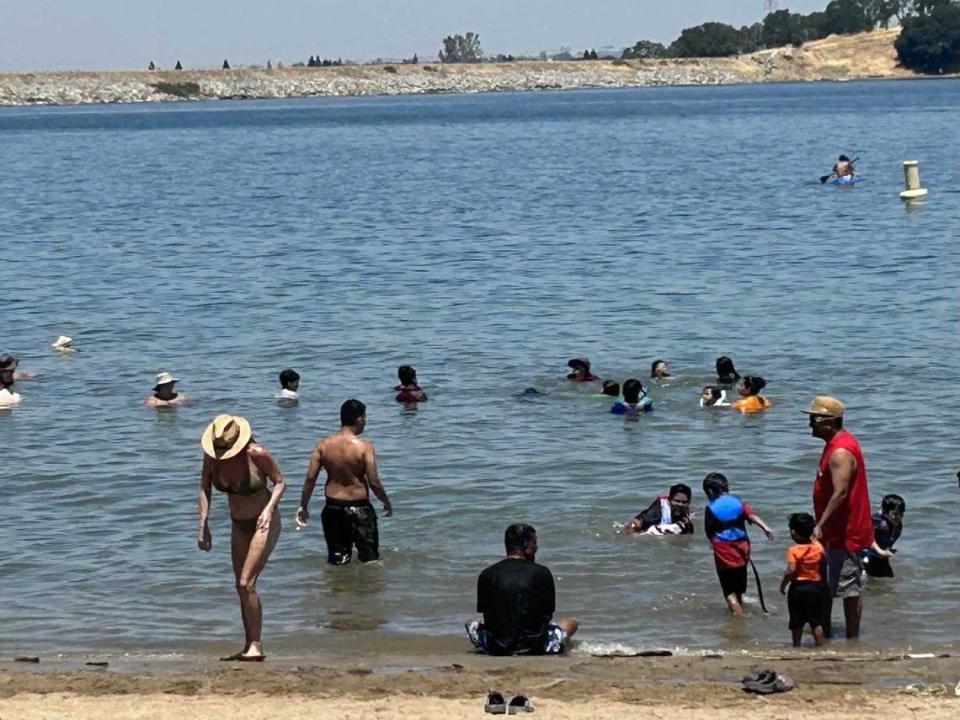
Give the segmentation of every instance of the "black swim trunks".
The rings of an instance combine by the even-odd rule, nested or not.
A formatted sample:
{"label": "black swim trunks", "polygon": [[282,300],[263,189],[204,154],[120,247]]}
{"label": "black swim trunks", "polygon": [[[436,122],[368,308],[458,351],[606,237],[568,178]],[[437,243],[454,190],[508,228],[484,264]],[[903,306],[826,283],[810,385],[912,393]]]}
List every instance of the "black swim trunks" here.
{"label": "black swim trunks", "polygon": [[369,500],[351,501],[326,498],[326,503],[321,514],[321,522],[328,550],[328,563],[335,565],[343,565],[350,562],[352,555],[352,547],[356,546],[358,558],[362,563],[379,560],[379,543],[377,515]]}
{"label": "black swim trunks", "polygon": [[717,573],[721,586],[724,597],[734,594],[742,596],[746,593],[747,583],[747,565],[730,568],[717,568]]}
{"label": "black swim trunks", "polygon": [[803,629],[808,623],[812,629],[823,625],[823,612],[826,589],[820,581],[795,581],[790,584],[787,596],[789,615],[789,630]]}

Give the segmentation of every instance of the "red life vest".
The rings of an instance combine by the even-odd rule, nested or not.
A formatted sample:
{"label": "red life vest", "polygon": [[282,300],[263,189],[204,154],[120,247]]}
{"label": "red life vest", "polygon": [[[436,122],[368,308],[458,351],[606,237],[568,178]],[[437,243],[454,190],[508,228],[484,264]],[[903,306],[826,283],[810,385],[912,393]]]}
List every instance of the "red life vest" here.
{"label": "red life vest", "polygon": [[826,547],[838,549],[843,547],[849,552],[856,552],[870,547],[874,539],[865,463],[860,446],[855,436],[845,430],[840,430],[824,447],[814,484],[813,499],[815,513],[818,523],[832,495],[834,488],[829,463],[834,450],[843,449],[852,454],[856,462],[856,472],[850,483],[846,500],[831,516],[826,524],[822,525],[822,544]]}

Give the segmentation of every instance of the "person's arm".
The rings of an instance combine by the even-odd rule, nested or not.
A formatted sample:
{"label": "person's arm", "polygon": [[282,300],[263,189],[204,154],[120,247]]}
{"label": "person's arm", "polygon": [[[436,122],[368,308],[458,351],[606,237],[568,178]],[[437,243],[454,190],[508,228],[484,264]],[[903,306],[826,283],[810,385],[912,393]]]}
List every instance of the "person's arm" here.
{"label": "person's arm", "polygon": [[893,549],[889,550],[883,548],[874,540],[871,545],[870,548],[875,554],[881,557],[888,558],[892,557],[894,553]]}
{"label": "person's arm", "polygon": [[704,514],[704,531],[708,541],[712,541],[714,534],[718,531],[717,528],[718,523],[709,507],[706,507]]}
{"label": "person's arm", "polygon": [[295,515],[295,521],[298,529],[306,526],[309,518],[308,506],[313,493],[318,476],[322,466],[323,457],[321,443],[318,442],[311,453],[301,494],[300,504]]}
{"label": "person's arm", "polygon": [[212,485],[212,460],[204,454],[199,484],[199,515],[198,548],[204,551],[209,551],[212,546],[212,538],[209,528],[208,519]]}
{"label": "person's arm", "polygon": [[774,539],[774,533],[759,516],[752,512],[750,512],[746,517],[748,522],[761,528],[764,532],[769,541]]}
{"label": "person's arm", "polygon": [[834,451],[830,457],[829,464],[833,485],[833,493],[822,514],[817,520],[813,536],[818,540],[822,538],[822,528],[847,499],[849,492],[849,487],[854,477],[856,470],[856,460],[850,452],[841,448]]}
{"label": "person's arm", "polygon": [[555,611],[555,581],[553,576],[549,569],[544,567],[544,578],[542,591],[543,603],[543,610],[547,617],[551,619]]}
{"label": "person's arm", "polygon": [[271,497],[259,516],[257,523],[257,531],[263,533],[269,532],[273,515],[286,488],[286,484],[282,474],[273,458],[267,450],[261,448],[251,456],[260,471],[272,482]]}
{"label": "person's arm", "polygon": [[787,587],[792,580],[796,572],[796,562],[788,556],[787,566],[780,585],[780,590],[781,594],[785,594]]}
{"label": "person's arm", "polygon": [[392,516],[392,506],[380,479],[377,467],[375,453],[372,443],[367,442],[365,445],[365,452],[366,478],[369,486],[375,495],[383,504],[383,510],[386,517]]}

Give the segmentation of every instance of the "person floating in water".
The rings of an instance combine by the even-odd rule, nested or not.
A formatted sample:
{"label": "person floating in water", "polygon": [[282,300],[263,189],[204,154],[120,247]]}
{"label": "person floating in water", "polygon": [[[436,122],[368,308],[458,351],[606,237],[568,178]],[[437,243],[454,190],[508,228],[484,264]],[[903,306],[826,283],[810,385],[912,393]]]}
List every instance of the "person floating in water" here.
{"label": "person floating in water", "polygon": [[60,335],[51,346],[55,351],[67,354],[75,352],[77,350],[72,345],[73,340],[72,337]]}
{"label": "person floating in water", "polygon": [[366,406],[358,400],[350,399],[343,403],[340,412],[341,427],[336,433],[319,441],[311,454],[296,518],[297,528],[305,527],[309,518],[308,506],[321,468],[327,472],[324,493],[326,502],[321,515],[321,523],[328,551],[328,564],[345,565],[351,561],[352,549],[355,545],[360,562],[371,562],[379,559],[379,539],[377,515],[369,500],[371,490],[382,503],[385,516],[392,516],[392,506],[380,479],[373,444],[359,437],[366,427]]}
{"label": "person floating in water", "polygon": [[873,514],[872,519],[875,541],[869,549],[862,551],[864,567],[868,576],[875,577],[895,577],[889,559],[896,551],[893,546],[900,536],[902,531],[902,523],[906,508],[904,499],[900,496],[895,494],[888,494],[883,497],[881,504],[881,511]]}
{"label": "person floating in water", "polygon": [[576,358],[568,361],[567,365],[572,371],[566,375],[568,380],[579,382],[591,382],[600,379],[591,373],[591,364],[589,358]]}
{"label": "person floating in water", "polygon": [[665,379],[674,377],[670,374],[668,362],[662,359],[656,359],[651,365],[650,377],[653,379]]}
{"label": "person floating in water", "polygon": [[598,397],[608,398],[611,397],[619,399],[621,392],[621,388],[619,383],[613,380],[605,380],[602,385],[602,389]]}
{"label": "person floating in water", "polygon": [[649,412],[653,410],[653,404],[639,380],[631,378],[625,381],[622,388],[623,394],[623,400],[615,402],[611,408],[610,413],[617,415],[635,416],[644,413]]}
{"label": "person floating in water", "polygon": [[628,522],[623,529],[624,534],[673,535],[693,534],[694,530],[690,509],[692,493],[690,487],[681,483],[670,486],[667,494],[658,496],[648,507]]}
{"label": "person floating in water", "polygon": [[294,369],[287,368],[279,373],[279,381],[281,388],[276,397],[281,403],[292,405],[298,403],[299,397],[298,392],[299,388],[300,376]]}
{"label": "person floating in water", "polygon": [[479,652],[492,655],[551,655],[563,653],[579,626],[576,620],[569,618],[554,621],[555,603],[555,585],[553,576],[548,568],[535,562],[538,547],[536,530],[528,524],[513,524],[507,528],[504,537],[506,558],[488,567],[479,574],[477,585],[477,611],[483,618],[465,624],[469,639]]}
{"label": "person floating in water", "polygon": [[725,384],[732,384],[739,380],[741,376],[736,370],[733,362],[731,358],[727,356],[722,356],[716,359],[715,365],[717,377],[719,382]]}
{"label": "person floating in water", "polygon": [[12,367],[0,368],[0,408],[7,408],[20,403],[22,399],[21,395],[14,390],[14,382],[15,372]]}
{"label": "person floating in water", "polygon": [[738,616],[743,614],[743,596],[746,592],[747,578],[747,565],[750,558],[750,541],[746,529],[746,523],[754,524],[761,528],[769,540],[773,540],[773,533],[760,517],[755,514],[751,507],[737,496],[730,494],[727,478],[722,473],[709,473],[703,481],[703,489],[708,501],[704,518],[704,530],[713,550],[716,570],[723,594],[731,613]]}
{"label": "person floating in water", "polygon": [[706,386],[701,390],[700,401],[700,407],[704,408],[715,407],[728,407],[731,405],[727,401],[726,391],[718,386]]}
{"label": "person floating in water", "polygon": [[786,552],[786,569],[780,585],[780,594],[787,594],[789,617],[789,628],[792,634],[793,647],[800,647],[804,628],[809,624],[816,647],[824,644],[824,634],[822,625],[824,593],[820,569],[825,555],[824,548],[812,535],[815,525],[815,519],[808,513],[795,513],[789,517],[789,530],[794,543]]}
{"label": "person floating in water", "polygon": [[853,162],[845,155],[840,155],[837,162],[833,167],[831,173],[834,176],[841,179],[852,177],[856,172]]}
{"label": "person floating in water", "polygon": [[0,372],[8,371],[12,372],[14,381],[31,380],[36,378],[35,373],[28,371],[17,371],[21,359],[11,354],[5,353],[0,355]]}
{"label": "person floating in water", "polygon": [[737,386],[737,391],[741,398],[732,403],[732,408],[746,414],[752,414],[764,411],[772,406],[772,400],[758,394],[766,386],[766,382],[763,378],[756,376],[745,376]]}
{"label": "person floating in water", "polygon": [[151,407],[169,407],[183,404],[187,399],[186,395],[174,392],[174,387],[178,379],[168,372],[161,372],[156,377],[156,382],[153,389],[153,393],[144,400],[144,405]]}
{"label": "person floating in water", "polygon": [[398,373],[399,385],[395,386],[394,390],[399,392],[394,399],[401,403],[414,403],[427,401],[428,397],[417,382],[416,369],[409,365],[403,365],[398,368]]}
{"label": "person floating in water", "polygon": [[227,495],[232,524],[231,535],[231,556],[245,633],[245,645],[241,651],[220,660],[253,662],[265,660],[261,642],[262,607],[256,584],[281,533],[281,519],[277,508],[286,487],[283,476],[270,453],[254,440],[249,422],[243,417],[220,414],[208,425],[202,434],[201,443],[204,455],[200,479],[198,548],[203,551],[211,550],[212,539],[208,521],[212,488]]}

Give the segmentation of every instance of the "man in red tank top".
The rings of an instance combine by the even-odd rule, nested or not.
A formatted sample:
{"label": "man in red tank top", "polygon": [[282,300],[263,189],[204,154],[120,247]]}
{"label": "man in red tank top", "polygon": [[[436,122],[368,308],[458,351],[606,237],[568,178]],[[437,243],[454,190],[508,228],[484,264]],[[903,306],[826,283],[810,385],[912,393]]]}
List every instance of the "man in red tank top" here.
{"label": "man in red tank top", "polygon": [[862,609],[863,573],[861,551],[870,547],[874,539],[865,463],[859,443],[853,434],[843,428],[844,404],[830,396],[816,396],[807,410],[812,435],[823,440],[826,444],[821,457],[813,489],[813,500],[816,522],[814,536],[825,548],[825,567],[822,575],[831,595],[825,604],[824,633],[830,638],[832,597],[843,598],[847,639],[858,637]]}

